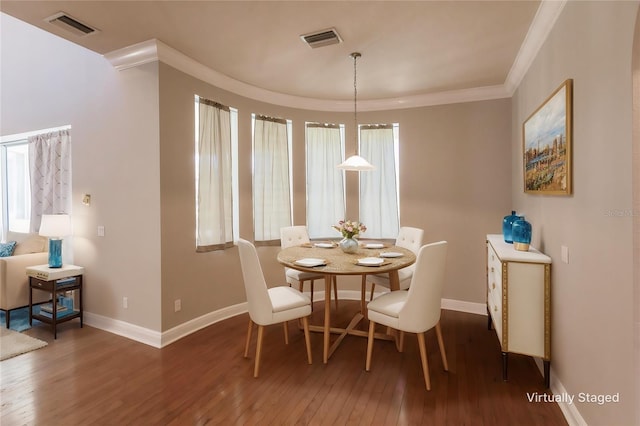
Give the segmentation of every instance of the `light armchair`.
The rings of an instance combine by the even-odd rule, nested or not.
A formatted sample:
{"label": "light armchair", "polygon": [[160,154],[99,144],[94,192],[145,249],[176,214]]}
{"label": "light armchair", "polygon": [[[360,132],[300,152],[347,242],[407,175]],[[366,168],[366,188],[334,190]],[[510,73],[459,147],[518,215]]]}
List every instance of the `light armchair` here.
{"label": "light armchair", "polygon": [[255,246],[251,242],[239,238],[238,245],[242,273],[247,299],[249,318],[247,337],[245,345],[244,357],[247,358],[254,323],[258,325],[258,331],[254,369],[254,377],[258,377],[261,357],[264,327],[273,324],[284,323],[285,337],[285,343],[288,344],[288,332],[287,321],[301,319],[302,321],[307,352],[308,363],[312,364],[308,319],[311,313],[311,302],[308,297],[292,287],[280,286],[268,288],[262,270]]}
{"label": "light armchair", "polygon": [[[311,306],[313,311],[314,293],[314,284],[315,280],[320,280],[324,281],[324,275],[319,273],[313,273],[301,271],[285,267],[285,275],[287,283],[291,286],[294,284],[298,284],[298,288],[302,293],[305,280],[310,282],[310,292]],[[303,225],[297,225],[295,226],[285,227],[281,228],[281,248],[286,248],[299,245],[307,244],[311,244],[308,234],[307,227]],[[337,281],[334,276],[332,283],[334,294],[336,309],[338,309],[338,300]]]}
{"label": "light armchair", "polygon": [[[422,245],[424,231],[419,228],[409,227],[405,226],[400,228],[395,244],[396,246],[405,248],[410,250],[417,255]],[[390,286],[388,274],[362,275],[361,292],[361,307],[364,315],[366,315],[365,302],[366,282],[371,282],[371,292],[369,300],[373,300],[374,292],[376,285],[390,288]],[[407,290],[409,287],[416,264],[403,268],[398,271],[400,286],[400,290]]]}
{"label": "light armchair", "polygon": [[396,344],[399,351],[403,350],[404,332],[414,333],[417,335],[426,389],[430,391],[431,387],[425,340],[425,332],[435,327],[444,370],[448,372],[448,364],[440,324],[442,291],[445,283],[445,273],[447,250],[447,241],[441,241],[423,246],[418,253],[415,270],[408,290],[401,290],[383,294],[368,304],[369,330],[365,371],[370,371],[375,329],[376,324],[384,325],[400,332],[399,340]]}
{"label": "light armchair", "polygon": [[[29,293],[28,278],[25,271],[27,267],[48,263],[47,239],[36,234],[29,234],[9,232],[6,241],[16,241],[17,243],[12,256],[0,258],[0,310],[4,311],[6,327],[9,328],[11,311],[29,305]],[[34,298],[33,303],[49,302],[50,296],[43,292],[34,292]]]}

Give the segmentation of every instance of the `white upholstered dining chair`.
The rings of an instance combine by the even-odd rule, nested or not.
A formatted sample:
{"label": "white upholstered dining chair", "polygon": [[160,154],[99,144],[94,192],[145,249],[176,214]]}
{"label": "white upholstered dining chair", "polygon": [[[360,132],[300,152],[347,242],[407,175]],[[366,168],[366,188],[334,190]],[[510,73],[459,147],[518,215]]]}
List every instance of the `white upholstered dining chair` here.
{"label": "white upholstered dining chair", "polygon": [[[401,227],[395,242],[396,246],[405,248],[412,251],[416,256],[421,246],[424,234],[424,230],[413,227]],[[361,292],[361,306],[364,312],[366,288],[366,282],[371,282],[371,291],[370,300],[372,300],[374,294],[375,286],[379,285],[390,289],[389,274],[362,275]],[[398,271],[401,291],[409,288],[412,276],[415,269],[415,263]]]}
{"label": "white upholstered dining chair", "polygon": [[440,325],[442,291],[444,286],[447,249],[447,241],[441,241],[423,246],[418,253],[415,270],[408,290],[401,290],[383,294],[367,304],[369,322],[370,320],[365,370],[370,371],[375,329],[375,324],[381,324],[394,329],[400,332],[399,344],[397,343],[398,350],[402,353],[404,332],[416,333],[417,335],[424,377],[427,390],[431,388],[425,341],[425,332],[435,327],[439,347],[445,372],[449,370]]}
{"label": "white upholstered dining chair", "polygon": [[254,323],[258,325],[258,331],[254,371],[254,377],[258,377],[263,338],[264,326],[280,323],[284,323],[285,341],[288,345],[288,334],[287,321],[302,319],[308,360],[309,365],[312,361],[308,321],[308,317],[311,313],[311,303],[309,298],[294,288],[283,286],[268,288],[264,277],[255,246],[248,241],[239,238],[238,243],[242,273],[247,297],[249,316],[250,316],[244,355],[247,358]]}
{"label": "white upholstered dining chair", "polygon": [[[303,285],[305,281],[309,281],[310,285],[310,296],[312,309],[313,311],[314,285],[314,280],[320,280],[324,281],[324,275],[315,273],[301,271],[294,269],[285,267],[285,277],[290,286],[297,284],[299,290],[303,292]],[[293,246],[298,246],[304,244],[311,244],[306,226],[299,226],[282,227],[280,231],[281,237],[281,248],[287,248]],[[338,308],[338,303],[337,282],[334,277],[333,286],[336,309]]]}

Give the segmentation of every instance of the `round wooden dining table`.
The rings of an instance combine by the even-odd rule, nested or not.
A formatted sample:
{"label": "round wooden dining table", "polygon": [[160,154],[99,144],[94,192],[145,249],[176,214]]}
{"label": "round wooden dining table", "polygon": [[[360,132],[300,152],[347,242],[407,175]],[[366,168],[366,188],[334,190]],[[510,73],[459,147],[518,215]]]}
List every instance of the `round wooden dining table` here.
{"label": "round wooden dining table", "polygon": [[[361,243],[356,253],[344,253],[340,248],[333,244],[321,243],[311,243],[285,248],[279,252],[277,258],[278,262],[287,267],[302,271],[311,272],[324,275],[325,281],[325,301],[324,322],[323,326],[310,325],[310,331],[319,331],[324,333],[323,360],[325,364],[346,335],[352,335],[367,337],[367,331],[354,329],[356,325],[364,318],[363,312],[357,314],[346,328],[331,327],[331,285],[336,277],[342,275],[358,275],[362,276],[388,273],[391,291],[399,290],[399,281],[398,270],[415,263],[416,257],[412,251],[404,248],[392,245],[365,244]],[[365,258],[379,258],[383,259],[380,264],[370,266],[360,264],[359,260]],[[318,266],[310,266],[304,261],[309,259],[322,260]],[[331,333],[338,333],[340,335],[331,346]],[[388,339],[390,336],[378,335],[375,337]],[[396,257],[383,257],[388,254]],[[362,311],[367,308],[363,306]]]}

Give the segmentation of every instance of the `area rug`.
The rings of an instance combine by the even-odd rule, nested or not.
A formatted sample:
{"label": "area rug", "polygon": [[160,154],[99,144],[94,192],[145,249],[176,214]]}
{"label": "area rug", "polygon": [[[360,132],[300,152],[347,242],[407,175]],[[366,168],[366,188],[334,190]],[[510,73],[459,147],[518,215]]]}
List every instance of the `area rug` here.
{"label": "area rug", "polygon": [[[21,332],[30,328],[28,314],[28,307],[16,309],[11,311],[10,318],[10,329]],[[0,311],[0,326],[6,327],[6,322],[5,320],[6,314],[4,311]]]}
{"label": "area rug", "polygon": [[47,345],[47,343],[43,341],[0,326],[0,361],[41,348]]}

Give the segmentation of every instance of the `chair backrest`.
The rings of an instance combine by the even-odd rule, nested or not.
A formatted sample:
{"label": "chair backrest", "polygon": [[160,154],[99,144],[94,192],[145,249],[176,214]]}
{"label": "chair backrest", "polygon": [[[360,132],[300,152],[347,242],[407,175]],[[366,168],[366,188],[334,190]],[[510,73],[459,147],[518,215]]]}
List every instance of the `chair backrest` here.
{"label": "chair backrest", "polygon": [[310,239],[308,235],[307,227],[303,225],[301,226],[295,226],[285,227],[281,228],[280,232],[281,238],[281,248],[287,248],[293,246],[310,243]]}
{"label": "chair backrest", "polygon": [[442,293],[445,281],[445,272],[447,252],[447,241],[441,241],[421,247],[417,256],[416,265],[408,292],[406,303],[399,314],[399,324],[401,330],[417,333],[427,331],[436,325],[440,318]]}
{"label": "chair backrest", "polygon": [[401,227],[398,234],[396,241],[396,246],[402,247],[410,250],[417,255],[417,254],[421,247],[424,233],[422,229],[411,227]]}
{"label": "chair backrest", "polygon": [[260,263],[256,248],[251,242],[243,239],[238,239],[238,245],[241,265],[243,278],[248,304],[248,310],[251,318],[255,323],[264,325],[269,322],[273,314],[273,308],[262,269]]}

